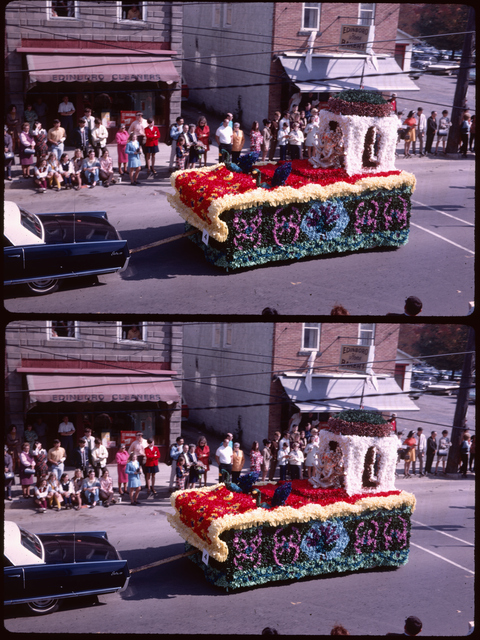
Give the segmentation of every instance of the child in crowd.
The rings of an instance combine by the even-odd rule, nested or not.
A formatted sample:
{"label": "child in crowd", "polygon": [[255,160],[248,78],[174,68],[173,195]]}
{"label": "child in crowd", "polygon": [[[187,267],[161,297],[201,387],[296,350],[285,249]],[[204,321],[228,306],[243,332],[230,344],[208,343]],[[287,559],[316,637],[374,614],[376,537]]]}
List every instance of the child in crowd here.
{"label": "child in crowd", "polygon": [[56,191],[60,191],[61,187],[62,178],[61,174],[59,170],[59,162],[56,154],[52,152],[49,155],[47,159],[47,165],[48,169],[47,178],[48,187],[52,188],[54,182]]}
{"label": "child in crowd", "polygon": [[44,477],[38,480],[34,492],[35,490],[34,502],[37,506],[38,512],[43,513],[47,510],[47,498],[49,490],[48,488],[47,479]]}
{"label": "child in crowd", "polygon": [[47,188],[47,178],[49,171],[46,158],[40,158],[34,168],[34,182],[37,187],[37,190],[41,193],[45,193]]}
{"label": "child in crowd", "polygon": [[176,166],[178,170],[183,170],[185,167],[185,159],[188,154],[188,151],[186,147],[186,141],[185,137],[182,133],[177,139],[176,148]]}
{"label": "child in crowd", "polygon": [[66,189],[71,189],[73,185],[72,180],[74,173],[73,163],[69,159],[68,153],[63,153],[60,159],[59,168],[59,173],[61,174]]}
{"label": "child in crowd", "polygon": [[48,489],[47,498],[49,508],[52,508],[54,502],[56,504],[55,509],[59,512],[61,508],[62,496],[60,492],[60,488],[58,479],[56,474],[53,472],[49,474],[47,481],[47,487]]}
{"label": "child in crowd", "polygon": [[185,484],[186,476],[188,475],[188,471],[186,467],[186,460],[184,455],[180,454],[177,460],[176,467],[176,483],[177,489],[181,490],[185,489]]}
{"label": "child in crowd", "polygon": [[74,488],[72,483],[69,478],[68,473],[63,473],[60,479],[59,487],[59,491],[62,496],[64,504],[66,509],[71,509],[73,505],[72,499],[74,495]]}

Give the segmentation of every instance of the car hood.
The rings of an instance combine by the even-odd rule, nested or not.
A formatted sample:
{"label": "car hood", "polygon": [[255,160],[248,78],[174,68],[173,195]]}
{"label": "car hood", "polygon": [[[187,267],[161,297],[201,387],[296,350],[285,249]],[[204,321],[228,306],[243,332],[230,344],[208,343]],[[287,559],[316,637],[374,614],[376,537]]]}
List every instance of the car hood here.
{"label": "car hood", "polygon": [[46,244],[52,244],[76,242],[89,242],[96,241],[117,240],[121,238],[115,228],[109,223],[104,214],[80,213],[66,213],[64,214],[36,214],[41,221],[44,228],[45,240]]}
{"label": "car hood", "polygon": [[44,546],[45,552],[45,560],[46,564],[52,564],[76,562],[90,562],[112,560],[116,560],[120,559],[119,555],[114,547],[105,538],[85,533],[76,534],[72,533],[66,533],[62,534],[37,534]]}

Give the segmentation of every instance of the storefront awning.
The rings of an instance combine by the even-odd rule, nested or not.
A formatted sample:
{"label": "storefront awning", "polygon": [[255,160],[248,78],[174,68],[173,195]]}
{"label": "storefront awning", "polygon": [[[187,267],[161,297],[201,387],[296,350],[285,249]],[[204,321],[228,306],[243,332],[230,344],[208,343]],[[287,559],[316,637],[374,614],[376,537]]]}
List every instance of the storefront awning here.
{"label": "storefront awning", "polygon": [[44,82],[165,82],[169,84],[180,81],[179,75],[171,59],[164,56],[114,55],[64,55],[26,54],[30,83]]}
{"label": "storefront awning", "polygon": [[305,384],[305,376],[280,376],[280,380],[291,401],[303,412],[337,412],[348,409],[357,409],[361,408],[383,412],[419,410],[412,400],[401,389],[393,377],[377,377],[378,391],[366,381],[366,377],[355,376],[327,377],[312,377],[312,389],[309,393]]}
{"label": "storefront awning", "polygon": [[288,55],[279,57],[282,64],[291,81],[295,83],[302,93],[313,92],[337,92],[347,89],[362,89],[384,92],[415,91],[419,89],[392,57],[377,57],[378,70],[368,64],[365,57],[348,55],[336,57],[323,56],[319,57],[312,56],[312,70],[308,71],[305,62],[305,56],[292,56]]}
{"label": "storefront awning", "polygon": [[180,398],[171,378],[158,376],[120,375],[72,375],[26,374],[30,409],[35,403],[56,402],[165,402],[169,404],[180,402]]}

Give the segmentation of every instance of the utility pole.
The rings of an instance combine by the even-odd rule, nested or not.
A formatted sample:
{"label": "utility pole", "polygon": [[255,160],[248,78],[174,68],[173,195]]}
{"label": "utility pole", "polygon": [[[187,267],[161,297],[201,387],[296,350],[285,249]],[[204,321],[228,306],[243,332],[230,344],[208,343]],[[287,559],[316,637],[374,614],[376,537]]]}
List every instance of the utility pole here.
{"label": "utility pole", "polygon": [[446,473],[456,473],[458,469],[458,463],[460,459],[460,446],[463,440],[463,431],[466,427],[466,416],[468,407],[469,391],[472,385],[473,354],[475,345],[475,336],[474,329],[470,326],[467,340],[466,355],[465,353],[460,385],[458,393],[453,425],[451,439],[452,445],[449,449]]}
{"label": "utility pole", "polygon": [[468,15],[466,31],[471,33],[465,33],[462,56],[458,73],[453,107],[451,116],[452,120],[452,125],[449,129],[446,152],[449,153],[457,153],[460,139],[460,131],[462,110],[466,108],[466,98],[469,80],[469,73],[472,66],[473,54],[473,32],[475,29],[475,9],[470,5]]}

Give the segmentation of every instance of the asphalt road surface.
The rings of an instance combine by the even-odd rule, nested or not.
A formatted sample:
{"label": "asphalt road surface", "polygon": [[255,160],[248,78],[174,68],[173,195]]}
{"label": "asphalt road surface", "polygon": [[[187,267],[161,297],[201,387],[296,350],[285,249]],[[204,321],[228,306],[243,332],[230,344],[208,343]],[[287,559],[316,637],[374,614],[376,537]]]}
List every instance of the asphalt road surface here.
{"label": "asphalt road surface", "polygon": [[[207,263],[201,250],[185,239],[134,254],[126,272],[99,277],[96,285],[87,280],[66,280],[58,292],[39,298],[28,297],[20,287],[7,288],[5,306],[9,311],[21,313],[119,313],[196,315],[201,314],[258,314],[267,306],[274,307],[283,315],[309,315],[328,314],[336,301],[344,305],[352,314],[373,315],[402,311],[405,298],[412,294],[421,298],[424,305],[423,316],[465,316],[473,296],[474,274],[474,153],[466,157],[397,158],[397,168],[415,173],[418,187],[413,195],[410,238],[407,245],[395,250],[377,250],[267,265],[262,267],[228,273]],[[157,158],[158,177],[146,179],[144,172],[141,186],[135,187],[125,183],[107,189],[101,188],[38,195],[20,180],[10,185],[5,196],[34,212],[86,210],[107,210],[110,220],[133,248],[183,233],[183,222],[166,200],[167,193],[173,193],[166,164],[170,149],[163,144]],[[452,102],[455,85],[455,77],[424,76],[417,82],[422,91],[399,99],[399,107],[408,109],[423,105],[428,114],[430,102],[438,110]],[[186,104],[186,111],[193,117],[199,112]],[[469,87],[469,103],[474,107],[474,91]],[[208,160],[213,163],[216,153],[212,148]],[[114,144],[109,151],[116,156]]]}

